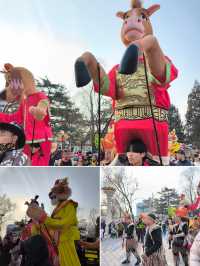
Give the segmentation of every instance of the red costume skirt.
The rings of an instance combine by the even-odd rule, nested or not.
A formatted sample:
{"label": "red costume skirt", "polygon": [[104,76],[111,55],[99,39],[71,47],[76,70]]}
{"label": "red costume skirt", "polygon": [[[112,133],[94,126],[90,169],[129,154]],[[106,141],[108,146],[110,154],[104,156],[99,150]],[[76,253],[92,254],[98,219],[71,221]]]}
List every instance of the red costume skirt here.
{"label": "red costume skirt", "polygon": [[[130,142],[135,139],[139,139],[143,141],[147,148],[147,151],[151,153],[154,156],[158,156],[158,152],[155,134],[155,131],[153,125],[153,120],[151,119],[148,119],[144,120],[121,120],[115,123],[115,136],[117,151],[119,153],[125,153]],[[169,132],[168,124],[166,121],[162,122],[156,121],[156,127],[157,129],[159,142],[160,146],[161,156],[164,157],[168,156],[168,130]]]}

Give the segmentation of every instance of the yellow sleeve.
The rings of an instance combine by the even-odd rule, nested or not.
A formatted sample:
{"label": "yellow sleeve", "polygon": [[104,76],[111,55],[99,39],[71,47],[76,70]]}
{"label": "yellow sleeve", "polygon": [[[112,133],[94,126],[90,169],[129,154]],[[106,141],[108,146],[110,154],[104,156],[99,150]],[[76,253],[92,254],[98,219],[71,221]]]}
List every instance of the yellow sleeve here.
{"label": "yellow sleeve", "polygon": [[72,225],[76,225],[77,221],[76,214],[76,210],[73,204],[69,204],[65,209],[63,213],[62,212],[62,217],[56,218],[47,217],[44,222],[45,225],[50,228],[55,229],[60,229],[72,226]]}
{"label": "yellow sleeve", "polygon": [[31,229],[31,236],[34,236],[40,234],[39,226],[33,225]]}

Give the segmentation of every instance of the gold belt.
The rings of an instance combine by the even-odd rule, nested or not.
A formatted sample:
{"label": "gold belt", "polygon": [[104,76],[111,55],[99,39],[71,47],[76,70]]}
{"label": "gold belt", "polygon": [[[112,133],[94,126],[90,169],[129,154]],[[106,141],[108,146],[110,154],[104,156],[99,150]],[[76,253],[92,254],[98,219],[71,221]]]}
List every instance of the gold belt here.
{"label": "gold belt", "polygon": [[[115,114],[115,121],[122,120],[120,119],[133,120],[139,120],[152,118],[152,115],[150,106],[142,106],[140,107],[130,107],[122,109],[116,109]],[[155,119],[159,121],[168,121],[168,111],[157,107],[153,106],[153,111]]]}

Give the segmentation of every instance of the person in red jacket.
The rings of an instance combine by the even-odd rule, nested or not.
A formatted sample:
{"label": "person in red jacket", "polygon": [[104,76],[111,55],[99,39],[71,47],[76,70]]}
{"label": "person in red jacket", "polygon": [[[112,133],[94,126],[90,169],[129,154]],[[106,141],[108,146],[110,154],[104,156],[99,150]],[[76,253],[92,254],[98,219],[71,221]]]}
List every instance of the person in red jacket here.
{"label": "person in red jacket", "polygon": [[[145,10],[140,0],[132,0],[131,9],[126,12],[118,12],[117,15],[123,22],[121,32],[121,37],[122,41],[127,48],[126,52],[120,65],[115,65],[107,75],[103,68],[97,61],[93,54],[89,52],[85,53],[76,60],[75,67],[76,82],[78,87],[85,86],[92,79],[94,83],[94,87],[95,91],[112,98],[113,102],[115,123],[115,136],[116,146],[118,154],[125,153],[130,143],[136,139],[140,139],[146,146],[149,153],[156,159],[162,156],[162,164],[169,164],[168,151],[168,111],[170,107],[170,100],[168,90],[172,81],[177,77],[178,71],[171,61],[163,52],[156,37],[154,36],[150,18],[160,7],[159,5],[153,5]],[[160,147],[159,153],[158,142]],[[155,133],[155,132],[157,132],[157,139]]]}
{"label": "person in red jacket", "polygon": [[26,143],[24,151],[32,161],[32,166],[48,166],[49,163],[51,146],[52,132],[50,121],[49,101],[47,97],[44,92],[37,91],[33,74],[27,69],[22,67],[12,67],[9,71],[10,78],[9,79],[9,85],[12,92],[15,93],[15,91],[23,96],[20,105],[16,113],[10,114],[0,113],[0,122],[15,122],[23,127],[25,132],[26,138]]}

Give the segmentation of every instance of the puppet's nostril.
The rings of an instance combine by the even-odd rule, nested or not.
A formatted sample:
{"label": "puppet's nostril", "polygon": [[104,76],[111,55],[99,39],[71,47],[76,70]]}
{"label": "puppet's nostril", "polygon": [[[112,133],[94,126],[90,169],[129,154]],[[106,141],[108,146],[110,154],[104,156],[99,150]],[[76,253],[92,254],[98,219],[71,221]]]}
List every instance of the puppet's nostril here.
{"label": "puppet's nostril", "polygon": [[139,20],[138,18],[138,22],[141,22],[140,18]]}

